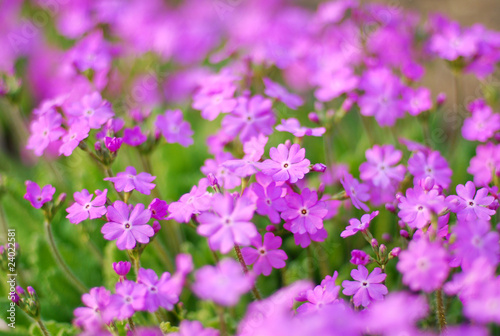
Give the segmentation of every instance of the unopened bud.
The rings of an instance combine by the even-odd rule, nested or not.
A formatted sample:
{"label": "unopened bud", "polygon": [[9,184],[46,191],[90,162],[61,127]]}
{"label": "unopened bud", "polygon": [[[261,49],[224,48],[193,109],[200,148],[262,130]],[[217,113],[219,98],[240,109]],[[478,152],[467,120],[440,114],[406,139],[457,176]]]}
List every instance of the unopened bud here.
{"label": "unopened bud", "polygon": [[395,247],[394,250],[393,248],[389,254],[389,259],[395,258],[398,257],[399,253],[401,252],[401,248],[399,247]]}
{"label": "unopened bud", "polygon": [[308,115],[309,120],[314,123],[319,124],[320,124],[320,120],[318,114],[315,112],[310,112]]}
{"label": "unopened bud", "polygon": [[317,163],[312,166],[312,171],[318,172],[322,173],[326,171],[327,167],[325,164],[321,163]]}
{"label": "unopened bud", "polygon": [[409,237],[409,233],[405,230],[400,230],[400,235],[404,238],[408,239]]}

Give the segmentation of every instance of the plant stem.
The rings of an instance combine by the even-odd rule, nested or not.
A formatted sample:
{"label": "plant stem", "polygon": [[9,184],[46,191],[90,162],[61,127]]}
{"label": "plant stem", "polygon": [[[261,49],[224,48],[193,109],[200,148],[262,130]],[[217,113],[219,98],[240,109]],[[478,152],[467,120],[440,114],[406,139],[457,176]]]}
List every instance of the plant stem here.
{"label": "plant stem", "polygon": [[[248,268],[243,258],[240,247],[236,244],[235,243],[234,247],[237,257],[240,263],[245,274],[248,274],[249,272]],[[252,289],[252,291],[254,295],[257,300],[261,300],[262,298],[256,286],[254,285]]]}
{"label": "plant stem", "polygon": [[43,334],[43,335],[48,336],[50,336],[51,335],[49,331],[47,329],[42,320],[40,318],[36,320],[37,323]]}
{"label": "plant stem", "polygon": [[83,294],[88,292],[88,288],[77,278],[67,265],[62,257],[59,252],[55,243],[51,228],[51,223],[47,220],[45,220],[44,225],[48,242],[52,252],[54,258],[65,275],[68,279],[74,286],[76,288]]}
{"label": "plant stem", "polygon": [[443,332],[446,328],[446,322],[445,309],[443,301],[443,292],[441,288],[436,291],[436,307],[437,305],[436,311],[437,317],[439,324],[440,331]]}
{"label": "plant stem", "polygon": [[129,325],[130,329],[133,332],[131,333],[135,335],[135,330],[136,330],[134,321],[133,321],[132,317],[129,317],[128,320]]}
{"label": "plant stem", "polygon": [[6,243],[8,242],[8,227],[4,209],[3,208],[3,207],[0,202],[0,221],[1,233],[4,237],[3,242]]}
{"label": "plant stem", "polygon": [[224,308],[218,305],[217,304],[216,309],[217,309],[220,323],[220,335],[222,336],[226,336],[228,335],[227,330],[227,328],[224,317]]}

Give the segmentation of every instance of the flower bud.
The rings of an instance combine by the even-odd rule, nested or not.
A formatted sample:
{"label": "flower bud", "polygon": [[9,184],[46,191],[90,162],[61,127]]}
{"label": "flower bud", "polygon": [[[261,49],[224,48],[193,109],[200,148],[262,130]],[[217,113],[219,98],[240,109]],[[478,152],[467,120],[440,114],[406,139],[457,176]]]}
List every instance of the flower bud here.
{"label": "flower bud", "polygon": [[102,146],[101,142],[97,141],[94,145],[94,148],[96,152],[100,152],[102,150]]}
{"label": "flower bud", "polygon": [[17,286],[15,287],[17,292],[20,296],[24,296],[25,295],[25,291],[24,290],[21,286]]}
{"label": "flower bud", "polygon": [[271,232],[277,231],[276,230],[276,226],[274,225],[267,225],[266,227],[266,231]]}
{"label": "flower bud", "polygon": [[351,257],[350,262],[355,265],[362,265],[364,266],[368,264],[370,260],[370,256],[365,253],[364,251],[360,250],[352,250],[351,253]]}
{"label": "flower bud", "polygon": [[394,205],[391,203],[386,203],[385,206],[386,210],[388,210],[390,212],[395,213],[396,209]]}
{"label": "flower bud", "polygon": [[158,221],[154,221],[152,226],[155,234],[160,231],[161,227],[160,223]]}
{"label": "flower bud", "polygon": [[29,294],[29,295],[34,296],[36,296],[36,292],[33,287],[29,286],[27,286],[27,290]]}
{"label": "flower bud", "polygon": [[374,238],[372,238],[371,242],[371,246],[375,248],[378,247],[378,241]]}
{"label": "flower bud", "polygon": [[114,137],[113,138],[109,137],[105,137],[104,140],[105,145],[108,150],[112,153],[113,153],[119,150],[123,142],[123,140],[122,138]]}
{"label": "flower bud", "polygon": [[382,235],[382,239],[387,242],[390,242],[392,240],[392,236],[388,233],[383,233]]}
{"label": "flower bud", "polygon": [[438,94],[436,98],[436,102],[438,106],[442,106],[446,101],[447,98],[446,93],[442,92]]}
{"label": "flower bud", "polygon": [[309,120],[314,123],[319,124],[320,124],[320,120],[318,114],[315,112],[310,112],[308,115]]}
{"label": "flower bud", "polygon": [[119,261],[121,262],[117,262],[113,263],[113,268],[116,274],[120,276],[120,281],[122,278],[125,279],[125,277],[129,272],[131,267],[131,263],[127,261]]}
{"label": "flower bud", "polygon": [[389,254],[389,259],[395,258],[398,257],[399,253],[401,252],[401,248],[399,247],[395,247]]}
{"label": "flower bud", "polygon": [[312,166],[312,171],[318,172],[322,173],[326,171],[327,167],[325,164],[321,163],[317,163]]}
{"label": "flower bud", "polygon": [[405,230],[400,230],[400,235],[404,238],[408,239],[409,237],[409,233]]}
{"label": "flower bud", "polygon": [[385,244],[381,244],[379,248],[379,252],[382,256],[386,254],[387,252],[387,246],[386,248]]}

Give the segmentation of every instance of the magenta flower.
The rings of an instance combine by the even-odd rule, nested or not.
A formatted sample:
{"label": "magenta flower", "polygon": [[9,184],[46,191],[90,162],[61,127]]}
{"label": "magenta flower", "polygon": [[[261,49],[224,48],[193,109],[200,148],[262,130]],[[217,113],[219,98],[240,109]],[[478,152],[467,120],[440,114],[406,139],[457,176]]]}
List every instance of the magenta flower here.
{"label": "magenta flower", "polygon": [[371,259],[370,256],[363,251],[354,249],[354,250],[351,251],[351,257],[350,262],[355,265],[361,265],[365,266],[369,263]]}
{"label": "magenta flower", "polygon": [[119,200],[114,202],[112,206],[107,207],[107,215],[108,222],[102,227],[101,232],[106,240],[117,240],[116,244],[120,250],[131,249],[135,247],[137,242],[144,244],[149,243],[150,237],[154,236],[154,231],[152,227],[147,224],[151,217],[151,213],[149,210],[145,209],[143,204],[137,204],[130,213],[130,207],[125,203]]}
{"label": "magenta flower", "polygon": [[120,282],[116,283],[115,290],[115,294],[111,295],[110,301],[102,313],[104,321],[107,323],[111,322],[113,319],[122,320],[129,318],[137,311],[144,310],[147,291],[147,286],[128,280]]}
{"label": "magenta flower", "polygon": [[370,197],[368,191],[369,187],[366,185],[361,183],[350,174],[349,173],[345,173],[343,178],[340,180],[342,185],[344,188],[347,195],[351,200],[352,204],[358,209],[361,209],[365,211],[369,211],[368,206],[364,202],[368,201]]}
{"label": "magenta flower", "polygon": [[300,148],[300,144],[293,144],[289,150],[285,144],[279,144],[277,148],[273,147],[269,151],[271,159],[264,160],[259,166],[263,173],[267,175],[271,175],[275,181],[289,181],[290,183],[294,183],[303,178],[309,171],[310,161],[305,158],[305,148]]}
{"label": "magenta flower", "polygon": [[200,181],[198,186],[193,186],[190,192],[182,196],[179,201],[173,202],[169,205],[168,210],[170,214],[167,219],[174,219],[179,222],[189,222],[193,214],[198,214],[209,209],[210,207],[210,200],[211,196],[206,190],[209,181],[205,178]]}
{"label": "magenta flower", "polygon": [[303,100],[300,96],[293,94],[289,93],[284,87],[272,81],[268,78],[263,78],[265,86],[265,94],[270,97],[278,99],[290,108],[295,110],[303,104]]}
{"label": "magenta flower", "polygon": [[362,232],[367,230],[371,221],[379,214],[379,211],[375,211],[370,214],[364,214],[361,218],[361,220],[356,219],[358,218],[353,218],[349,220],[349,224],[346,228],[340,235],[343,238],[354,235],[359,231],[363,231]]}
{"label": "magenta flower", "polygon": [[98,129],[110,119],[115,115],[111,108],[111,104],[107,101],[103,100],[99,92],[94,92],[94,93],[83,96],[80,101],[72,104],[68,109],[67,113],[71,116],[79,119],[81,118],[86,119],[90,128],[94,129]]}
{"label": "magenta flower", "polygon": [[219,331],[212,328],[204,328],[200,321],[196,321],[182,320],[179,326],[179,332],[169,333],[170,336],[219,336]]}
{"label": "magenta flower", "polygon": [[229,168],[225,167],[226,161],[231,167],[231,161],[234,161],[234,158],[232,154],[228,152],[221,152],[215,156],[215,160],[213,159],[209,159],[205,160],[204,166],[201,167],[201,171],[208,177],[210,173],[214,175],[221,187],[228,189],[233,189],[241,184],[241,178],[234,172]]}
{"label": "magenta flower", "polygon": [[88,189],[84,189],[80,192],[75,192],[74,195],[75,202],[69,207],[66,210],[69,214],[65,217],[68,218],[71,223],[77,224],[89,218],[94,219],[102,217],[106,213],[106,209],[105,205],[107,197],[107,189],[101,192],[97,190],[95,199],[92,201],[93,194],[89,194]]}
{"label": "magenta flower", "polygon": [[295,233],[302,234],[306,233],[315,234],[318,230],[323,229],[323,221],[328,212],[324,202],[318,200],[318,196],[316,192],[305,187],[300,195],[292,192],[285,197],[287,209],[282,212],[281,217],[290,224],[290,232]]}
{"label": "magenta flower", "polygon": [[230,170],[239,177],[244,177],[253,175],[258,172],[257,166],[259,161],[264,153],[264,149],[267,142],[268,138],[261,134],[257,137],[253,137],[248,141],[243,144],[243,148],[245,155],[242,160],[226,160],[222,166]]}
{"label": "magenta flower", "polygon": [[135,147],[140,145],[147,141],[147,137],[146,135],[142,133],[140,126],[136,126],[132,128],[126,128],[124,131],[123,138],[123,142],[128,145],[131,146]]}
{"label": "magenta flower", "polygon": [[202,213],[198,216],[199,225],[196,231],[203,236],[208,237],[210,248],[214,250],[219,250],[223,253],[227,253],[237,244],[247,246],[250,244],[251,238],[257,235],[257,230],[255,226],[251,221],[255,210],[255,205],[248,198],[244,196],[236,198],[228,194],[223,195],[217,194],[212,197],[211,204],[212,212],[207,211]]}
{"label": "magenta flower", "polygon": [[74,310],[74,314],[75,318],[73,322],[76,326],[88,330],[95,330],[101,327],[104,323],[101,315],[102,311],[106,308],[110,301],[111,294],[105,287],[95,287],[90,289],[89,293],[83,294],[82,297],[82,301],[85,305],[85,307],[79,307]]}
{"label": "magenta flower", "polygon": [[256,248],[250,247],[245,247],[241,249],[244,260],[247,265],[253,264],[253,270],[257,275],[262,274],[266,276],[270,275],[273,268],[278,269],[282,268],[286,266],[285,262],[288,258],[285,252],[279,248],[282,244],[282,238],[268,231],[264,236],[263,243],[261,235],[257,235],[251,240],[251,244]]}
{"label": "magenta flower", "polygon": [[342,282],[342,287],[344,287],[343,294],[346,295],[353,295],[353,301],[355,306],[361,306],[367,307],[371,302],[376,301],[383,300],[384,295],[388,293],[387,287],[382,283],[385,279],[387,275],[381,271],[381,269],[377,267],[369,274],[369,273],[365,266],[359,264],[358,269],[351,270],[351,276],[355,281],[350,281],[346,280]]}
{"label": "magenta flower", "polygon": [[397,270],[403,274],[403,283],[415,291],[422,290],[427,293],[429,293],[441,287],[448,275],[449,270],[448,257],[446,250],[437,242],[429,242],[425,236],[417,240],[412,240],[409,244],[407,250],[402,251],[399,255],[399,261],[397,265]]}
{"label": "magenta flower", "polygon": [[468,105],[468,109],[472,112],[472,116],[464,120],[464,123],[462,129],[462,134],[465,139],[472,141],[479,141],[484,142],[493,137],[496,132],[500,130],[500,115],[493,112],[491,108],[481,98]]}
{"label": "magenta flower", "polygon": [[316,80],[319,87],[315,92],[315,96],[319,101],[326,102],[338,97],[343,94],[351,91],[357,88],[360,79],[354,74],[352,69],[348,67],[342,67],[333,71],[321,71]]}
{"label": "magenta flower", "polygon": [[[339,301],[338,294],[340,290],[340,286],[332,286],[331,288],[321,285],[317,285],[314,289],[310,289],[305,293],[307,302],[306,302],[297,308],[297,313],[303,315],[301,314],[306,314],[315,313],[329,305],[335,303]],[[337,276],[335,273],[333,281],[333,285]]]}
{"label": "magenta flower", "polygon": [[222,124],[225,133],[235,138],[239,133],[239,138],[243,143],[251,139],[251,138],[260,134],[269,135],[273,132],[273,126],[276,120],[272,111],[272,101],[261,96],[257,95],[250,98],[244,97],[238,97],[238,104],[234,111],[233,111],[223,119]]}
{"label": "magenta flower", "polygon": [[54,194],[56,190],[53,186],[49,185],[45,185],[42,189],[36,182],[28,181],[25,182],[27,192],[24,196],[24,199],[29,201],[34,208],[38,209],[42,207],[46,203],[52,200]]}
{"label": "magenta flower", "polygon": [[436,188],[426,192],[420,185],[417,185],[413,188],[408,188],[406,191],[406,196],[400,196],[398,206],[400,210],[398,214],[399,217],[412,228],[416,228],[420,229],[429,224],[433,213],[437,214],[446,208],[444,196],[440,195]]}
{"label": "magenta flower", "polygon": [[118,137],[107,137],[107,135],[104,139],[104,143],[107,149],[112,153],[113,153],[117,152],[120,148],[123,142],[123,139]]}
{"label": "magenta flower", "polygon": [[65,132],[61,126],[62,118],[60,114],[52,110],[49,111],[31,122],[30,127],[30,136],[26,148],[34,151],[35,156],[41,156],[47,147],[59,139]]}
{"label": "magenta flower", "polygon": [[183,113],[179,110],[167,110],[163,115],[159,115],[156,120],[155,125],[160,131],[165,138],[168,143],[178,143],[183,146],[187,147],[193,144],[192,134],[194,134],[189,123],[183,119]]}
{"label": "magenta flower", "polygon": [[[265,184],[257,183],[252,184],[251,189],[257,197],[256,204],[257,210],[256,208],[257,213],[264,216],[267,215],[272,223],[277,224],[281,222],[281,220],[279,212],[286,210],[287,208],[285,200],[281,197],[283,189],[281,187],[277,187],[275,182],[271,180],[272,182],[266,185]],[[257,177],[257,181],[264,179],[262,176],[269,176],[258,174]]]}
{"label": "magenta flower", "polygon": [[419,180],[425,179],[427,177],[433,178],[436,184],[444,188],[447,188],[451,182],[452,171],[449,167],[447,162],[438,151],[434,151],[428,154],[418,151],[408,161],[408,170],[414,177],[414,184],[417,184]]}
{"label": "magenta flower", "polygon": [[382,146],[374,145],[373,148],[367,150],[366,153],[367,162],[362,163],[360,166],[360,178],[364,181],[371,181],[375,187],[386,188],[393,182],[401,182],[404,178],[406,169],[402,164],[395,166],[401,160],[402,152],[396,149],[391,145],[384,145]]}
{"label": "magenta flower", "polygon": [[79,121],[71,125],[66,135],[62,139],[63,143],[59,149],[59,154],[62,154],[69,157],[72,153],[78,146],[81,141],[87,138],[89,133],[90,129],[86,121]]}
{"label": "magenta flower", "polygon": [[154,270],[141,268],[140,267],[137,278],[137,282],[146,286],[147,290],[145,298],[145,304],[144,308],[150,312],[155,312],[161,307],[167,310],[172,310],[174,306],[179,300],[178,295],[172,291],[169,281],[171,277],[170,273],[166,272],[163,273],[160,280]]}
{"label": "magenta flower", "polygon": [[404,109],[409,112],[410,115],[415,116],[422,112],[430,110],[432,107],[431,93],[428,88],[422,87],[415,89],[409,87],[404,89],[403,94],[404,105]]}
{"label": "magenta flower", "polygon": [[319,137],[323,135],[326,131],[325,127],[312,128],[302,127],[299,121],[295,118],[291,118],[287,119],[282,119],[282,124],[276,126],[276,130],[283,132],[288,132],[292,134],[296,137],[312,136]]}
{"label": "magenta flower", "polygon": [[[314,234],[309,234],[311,233],[307,232],[303,234],[298,233],[294,233],[294,238],[295,244],[302,247],[303,248],[305,248],[310,245],[311,241],[322,242],[328,237],[328,233],[323,227],[322,229],[318,229]],[[291,231],[291,223],[287,222],[283,224],[283,228],[289,231]]]}
{"label": "magenta flower", "polygon": [[127,192],[131,192],[132,190],[136,190],[142,194],[149,195],[151,190],[155,188],[155,184],[151,183],[156,177],[148,173],[144,172],[137,174],[136,169],[132,166],[128,166],[125,171],[119,173],[114,177],[105,178],[104,180],[113,182],[116,190],[120,192],[122,191]]}
{"label": "magenta flower", "polygon": [[192,287],[195,294],[202,299],[207,300],[211,300],[216,303],[225,306],[233,306],[237,304],[241,295],[249,291],[254,286],[254,277],[243,273],[240,265],[232,259],[226,258],[221,261],[215,266],[204,266],[194,273],[195,281]]}
{"label": "magenta flower", "polygon": [[442,58],[451,61],[455,60],[461,56],[466,57],[471,56],[476,53],[477,49],[478,40],[474,35],[469,32],[463,32],[457,22],[451,22],[441,16],[437,15],[432,22],[436,32],[432,36],[430,40],[429,47],[430,51],[436,54]]}
{"label": "magenta flower", "polygon": [[481,186],[487,186],[492,180],[493,174],[500,175],[500,144],[495,145],[492,143],[488,143],[485,145],[481,145],[477,146],[476,151],[476,155],[471,159],[467,172],[473,175],[475,184]]}
{"label": "magenta flower", "polygon": [[464,185],[457,185],[456,190],[458,196],[452,195],[447,197],[446,201],[449,205],[450,210],[456,213],[459,220],[472,221],[477,219],[486,220],[490,220],[491,216],[495,214],[495,211],[488,208],[488,206],[496,199],[492,196],[488,196],[489,192],[487,188],[481,188],[476,192],[476,188],[473,182],[469,181]]}
{"label": "magenta flower", "polygon": [[152,218],[159,220],[164,220],[167,216],[168,205],[166,201],[161,200],[157,198],[155,198],[150,204],[148,207],[152,214]]}
{"label": "magenta flower", "polygon": [[120,280],[121,281],[126,280],[126,276],[129,272],[131,268],[131,263],[127,261],[121,261],[117,262],[114,262],[113,265],[113,269],[118,276],[119,274]]}
{"label": "magenta flower", "polygon": [[204,78],[200,90],[194,95],[192,107],[197,110],[200,110],[203,118],[211,121],[217,118],[220,113],[228,113],[233,111],[237,105],[237,101],[234,97],[236,87],[234,83],[238,78],[232,75],[226,71],[222,71],[221,73]]}

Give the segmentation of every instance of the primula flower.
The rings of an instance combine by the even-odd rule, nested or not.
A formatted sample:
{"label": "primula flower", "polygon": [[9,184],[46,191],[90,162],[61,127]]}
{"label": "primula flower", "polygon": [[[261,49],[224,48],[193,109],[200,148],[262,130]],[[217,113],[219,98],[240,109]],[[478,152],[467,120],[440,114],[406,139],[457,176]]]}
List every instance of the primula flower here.
{"label": "primula flower", "polygon": [[35,156],[41,156],[47,147],[59,139],[65,132],[61,126],[62,118],[60,114],[52,110],[51,111],[40,116],[30,124],[30,136],[26,148],[34,151]]}
{"label": "primula flower", "polygon": [[437,150],[427,154],[420,151],[415,153],[408,161],[408,170],[414,177],[414,183],[417,184],[419,180],[425,179],[427,177],[433,178],[436,184],[441,186],[446,189],[451,182],[452,171],[449,167],[447,162]]}
{"label": "primula flower", "polygon": [[255,226],[251,221],[255,210],[255,205],[245,196],[236,198],[228,194],[223,195],[217,194],[212,197],[211,206],[212,212],[207,211],[202,213],[198,216],[199,225],[196,231],[203,236],[208,237],[210,248],[214,250],[220,250],[222,254],[229,252],[236,244],[248,246],[251,238],[257,235],[257,230]]}
{"label": "primula flower", "polygon": [[169,333],[170,336],[219,336],[219,331],[212,328],[204,328],[200,321],[196,321],[182,320],[179,326],[179,332]]}
{"label": "primula flower", "polygon": [[213,120],[221,113],[228,113],[233,111],[237,104],[237,100],[233,97],[237,87],[234,83],[238,78],[225,71],[223,71],[219,74],[208,76],[203,79],[201,87],[198,92],[194,95],[192,107],[197,110],[201,110],[201,115],[204,119]]}
{"label": "primula flower", "polygon": [[167,110],[163,115],[159,115],[156,120],[155,125],[160,131],[165,138],[168,143],[178,143],[183,146],[187,147],[193,144],[192,134],[194,134],[189,123],[183,119],[183,113],[179,110]]}
{"label": "primula flower", "polygon": [[429,50],[442,58],[451,61],[455,60],[461,56],[466,57],[472,56],[476,53],[478,40],[474,35],[467,31],[463,31],[457,22],[449,21],[441,16],[437,15],[432,19],[432,24],[436,32],[432,36],[429,43]]}
{"label": "primula flower", "polygon": [[277,148],[273,147],[271,148],[269,153],[271,158],[264,161],[259,166],[263,173],[267,175],[271,175],[275,181],[289,181],[290,183],[294,183],[303,178],[305,174],[309,172],[310,161],[305,158],[305,148],[300,148],[300,144],[293,144],[289,150],[285,144],[279,144]]}
{"label": "primula flower", "polygon": [[130,213],[130,207],[125,203],[119,200],[114,202],[112,206],[107,206],[107,217],[108,221],[101,229],[105,239],[109,240],[113,240],[117,239],[116,245],[120,250],[131,249],[135,247],[137,242],[144,244],[149,243],[150,237],[154,236],[154,231],[152,227],[147,224],[151,217],[151,213],[149,210],[145,209],[143,204],[137,204]]}
{"label": "primula flower", "polygon": [[166,272],[163,273],[160,280],[154,270],[141,268],[140,267],[137,278],[137,282],[146,286],[147,288],[147,292],[145,298],[145,304],[144,308],[150,312],[155,312],[161,307],[167,310],[172,310],[174,306],[179,300],[178,295],[172,291],[169,281],[171,277],[170,273]]}
{"label": "primula flower", "polygon": [[179,222],[189,222],[193,214],[198,214],[210,208],[210,203],[211,195],[206,191],[208,184],[208,180],[204,178],[200,180],[198,187],[197,185],[193,186],[190,192],[182,196],[179,201],[173,202],[169,205],[168,210],[170,214],[167,219],[174,219]]}
{"label": "primula flower", "polygon": [[326,131],[325,127],[312,128],[302,127],[299,121],[295,118],[291,118],[287,119],[282,119],[282,124],[276,126],[276,130],[283,132],[288,132],[292,134],[296,137],[313,136],[317,137],[321,137]]}
{"label": "primula flower", "polygon": [[254,286],[254,277],[243,273],[240,265],[232,259],[227,258],[221,261],[215,266],[204,266],[194,273],[195,281],[192,287],[195,294],[202,299],[207,300],[211,300],[218,304],[225,306],[233,306],[237,304],[241,295],[249,291]]}
{"label": "primula flower", "polygon": [[123,142],[128,145],[134,147],[138,146],[142,144],[147,141],[147,137],[146,135],[142,133],[140,126],[136,126],[132,128],[127,128],[124,130],[123,137]]}
{"label": "primula flower", "polygon": [[113,269],[118,276],[119,274],[120,280],[121,281],[126,280],[126,276],[129,272],[131,268],[131,263],[127,261],[122,261],[118,262],[114,262],[113,265]]}
{"label": "primula flower", "polygon": [[117,152],[120,148],[123,142],[123,140],[122,138],[114,137],[107,137],[107,135],[104,139],[104,143],[107,149],[112,153],[113,153]]}
{"label": "primula flower", "polygon": [[367,230],[371,221],[379,214],[379,211],[375,211],[370,214],[364,214],[361,218],[361,220],[356,219],[358,218],[353,218],[349,220],[349,224],[346,228],[340,235],[343,238],[354,235],[359,231],[363,231],[362,232]]}
{"label": "primula flower", "polygon": [[105,287],[94,287],[87,293],[82,295],[82,301],[86,307],[79,307],[74,310],[74,314],[75,318],[73,322],[76,326],[88,330],[95,330],[101,327],[104,323],[101,315],[102,311],[106,308],[110,301],[111,294]]}
{"label": "primula flower", "polygon": [[62,154],[69,157],[72,153],[78,146],[81,141],[87,138],[89,133],[90,129],[88,125],[85,121],[79,121],[71,125],[66,135],[62,139],[63,144],[59,148],[59,154]]}
{"label": "primula flower", "polygon": [[332,71],[321,71],[315,81],[319,85],[315,92],[315,96],[319,101],[326,102],[338,97],[343,94],[351,91],[357,88],[360,79],[354,74],[352,69],[348,67],[341,67]]}
{"label": "primula flower", "polygon": [[253,270],[257,275],[262,274],[266,276],[270,275],[273,268],[278,269],[285,267],[286,263],[285,262],[288,258],[285,252],[279,248],[282,244],[282,238],[268,231],[264,236],[263,243],[260,234],[251,239],[251,244],[256,248],[250,247],[245,247],[241,249],[244,260],[247,265],[253,264]]}
{"label": "primula flower", "polygon": [[225,163],[229,161],[229,163],[235,159],[232,154],[228,152],[221,152],[215,156],[215,159],[209,159],[205,160],[204,166],[201,167],[201,171],[208,177],[210,173],[214,175],[221,187],[228,189],[233,189],[241,184],[241,178],[235,173],[230,169],[225,167]]}
{"label": "primula flower", "polygon": [[261,134],[257,137],[253,137],[248,141],[243,144],[245,155],[242,160],[228,160],[223,163],[224,167],[230,170],[236,175],[240,177],[245,177],[253,175],[258,172],[257,168],[258,162],[261,158],[264,152],[265,145],[269,139]]}
{"label": "primula flower", "polygon": [[403,98],[404,102],[403,105],[406,111],[408,111],[410,115],[415,116],[422,112],[430,110],[432,107],[431,93],[428,88],[422,87],[415,89],[409,87],[404,89],[403,94]]}
{"label": "primula flower", "polygon": [[488,207],[494,200],[494,196],[488,196],[489,192],[487,188],[481,188],[476,192],[476,188],[473,182],[469,181],[464,185],[466,186],[460,184],[456,186],[457,196],[453,195],[447,197],[446,200],[449,206],[450,210],[456,213],[459,220],[472,221],[477,219],[486,220],[490,220],[491,216],[495,214],[495,211],[488,208]]}
{"label": "primula flower", "polygon": [[148,208],[151,212],[152,214],[152,218],[159,220],[164,220],[167,216],[168,205],[166,201],[156,198],[149,204]]}
{"label": "primula flower", "polygon": [[374,145],[373,148],[367,150],[366,153],[367,162],[362,163],[360,166],[360,178],[365,181],[371,181],[375,187],[386,188],[393,182],[401,182],[404,178],[406,168],[402,164],[395,166],[401,160],[402,152],[396,149],[391,145],[384,145],[382,146]]}
{"label": "primula flower", "polygon": [[397,270],[403,274],[403,283],[415,291],[422,290],[427,293],[429,293],[441,287],[448,275],[449,270],[448,257],[446,250],[437,242],[429,242],[425,236],[417,240],[412,240],[409,244],[407,250],[402,251],[399,255],[399,261],[397,265]]}
{"label": "primula flower", "polygon": [[446,208],[445,198],[435,189],[426,192],[420,185],[416,185],[414,188],[408,188],[406,191],[406,196],[400,196],[398,206],[400,210],[398,216],[412,228],[416,228],[420,229],[429,224],[433,213],[437,214]]}
{"label": "primula flower", "polygon": [[341,180],[340,180],[342,185],[344,188],[347,195],[351,200],[352,204],[358,209],[361,209],[365,211],[369,211],[368,206],[364,202],[368,201],[370,197],[368,191],[369,187],[366,185],[361,183],[350,174],[346,172]]}
{"label": "primula flower", "polygon": [[[282,197],[283,188],[276,186],[276,183],[268,176],[260,173],[256,175],[258,183],[252,184],[251,188],[252,192],[256,195],[257,199],[256,201],[257,213],[264,216],[267,215],[272,223],[277,224],[281,222],[281,220],[279,212],[286,210],[287,208],[285,200]],[[262,183],[266,181],[266,177],[270,179],[269,183]]]}
{"label": "primula flower", "polygon": [[127,192],[134,190],[136,190],[142,194],[149,195],[151,191],[155,186],[155,184],[151,183],[156,177],[148,173],[144,172],[137,174],[136,169],[132,166],[128,166],[125,171],[119,173],[114,177],[105,178],[104,180],[113,182],[116,190],[120,192],[122,191]]}
{"label": "primula flower", "polygon": [[355,265],[361,265],[365,266],[369,263],[371,259],[370,256],[363,251],[361,250],[356,250],[356,249],[351,251],[351,257],[350,262]]}
{"label": "primula flower", "polygon": [[89,218],[94,219],[102,217],[106,213],[106,209],[105,205],[107,197],[107,189],[101,192],[97,190],[95,199],[92,201],[93,194],[89,194],[88,189],[84,189],[80,192],[75,192],[74,195],[75,202],[69,207],[65,210],[69,213],[66,217],[72,222],[70,223],[77,224]]}
{"label": "primula flower", "polygon": [[265,89],[264,93],[268,96],[279,100],[292,109],[295,110],[303,104],[303,100],[300,96],[293,94],[289,93],[285,88],[278,84],[272,81],[268,77],[263,79],[265,85]]}
{"label": "primula flower", "polygon": [[281,217],[290,224],[290,232],[295,233],[302,234],[306,233],[315,234],[318,230],[323,228],[323,220],[328,212],[323,201],[318,201],[318,196],[316,192],[306,188],[302,190],[301,194],[291,193],[285,197],[287,209],[282,212]]}
{"label": "primula flower", "polygon": [[24,199],[29,201],[34,208],[39,209],[46,203],[52,200],[54,194],[56,190],[52,185],[45,185],[42,189],[36,182],[28,181],[25,182],[27,192],[24,196]]}
{"label": "primula flower", "polygon": [[327,275],[322,281],[321,284],[312,289],[307,290],[306,292],[300,295],[296,299],[297,301],[301,301],[305,300],[306,302],[297,308],[297,313],[302,314],[315,313],[327,306],[334,303],[339,302],[338,295],[340,290],[340,286],[336,285],[335,282],[338,276],[338,272],[336,270],[332,276]]}
{"label": "primula flower", "polygon": [[88,124],[91,129],[98,129],[110,119],[115,115],[111,108],[111,104],[107,101],[103,100],[99,92],[94,92],[94,93],[83,96],[80,101],[74,103],[69,107],[67,111],[68,115],[78,119],[82,118],[87,120]]}
{"label": "primula flower", "polygon": [[476,155],[471,159],[467,172],[474,176],[474,184],[481,186],[487,186],[492,180],[494,174],[499,175],[500,171],[500,144],[487,143],[486,145],[481,145],[477,146],[476,151]]}
{"label": "primula flower", "polygon": [[489,278],[489,281],[485,281],[481,283],[476,294],[464,302],[464,315],[470,319],[479,323],[494,323],[496,324],[500,323],[500,281],[499,277]]}
{"label": "primula flower", "polygon": [[254,136],[258,136],[259,134],[268,135],[272,134],[274,125],[276,120],[272,111],[272,100],[266,99],[259,95],[257,95],[250,98],[244,97],[238,97],[238,104],[234,111],[233,111],[223,119],[222,124],[225,133],[235,138],[239,133],[239,137],[242,142],[250,140]]}
{"label": "primula flower", "polygon": [[105,322],[109,324],[114,318],[121,321],[130,317],[137,311],[144,310],[147,292],[147,286],[128,280],[124,280],[124,281],[116,283],[115,290],[115,294],[111,295],[110,301],[102,313]]}
{"label": "primula flower", "polygon": [[381,271],[381,269],[377,267],[369,274],[369,273],[365,266],[359,264],[358,269],[351,270],[351,276],[355,281],[350,281],[346,280],[342,282],[342,287],[344,287],[343,294],[346,295],[353,295],[353,301],[355,306],[361,306],[367,307],[371,302],[381,300],[388,292],[387,287],[382,284],[387,275]]}
{"label": "primula flower", "polygon": [[[324,242],[328,235],[328,232],[323,228],[319,229],[313,234],[306,232],[302,234],[297,232],[298,233],[294,233],[294,238],[295,244],[304,248],[308,247],[310,245],[311,241],[320,242]],[[291,232],[291,227],[292,223],[287,222],[283,224],[283,228]]]}
{"label": "primula flower", "polygon": [[466,139],[472,141],[479,141],[484,142],[493,137],[496,132],[500,130],[500,115],[493,112],[491,108],[481,98],[469,104],[468,109],[472,112],[472,116],[465,119],[462,128],[462,136]]}

